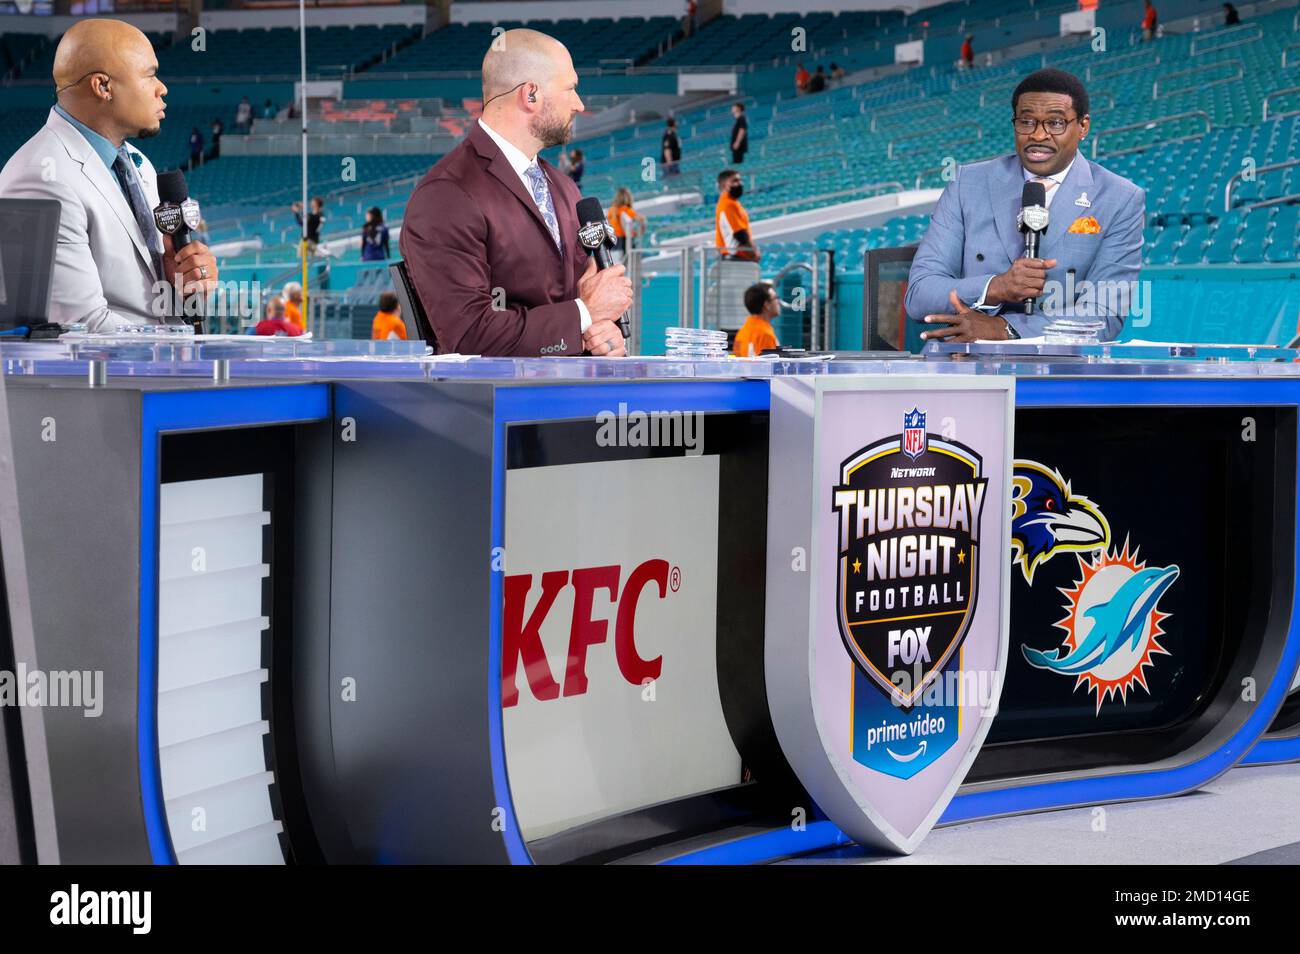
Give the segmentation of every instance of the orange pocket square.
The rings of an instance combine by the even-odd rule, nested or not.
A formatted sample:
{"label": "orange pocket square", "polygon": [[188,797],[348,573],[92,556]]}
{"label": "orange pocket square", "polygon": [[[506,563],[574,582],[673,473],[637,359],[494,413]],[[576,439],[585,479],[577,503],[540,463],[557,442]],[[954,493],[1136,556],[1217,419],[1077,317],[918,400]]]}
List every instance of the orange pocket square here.
{"label": "orange pocket square", "polygon": [[1092,216],[1084,216],[1076,219],[1068,229],[1068,233],[1073,234],[1099,234],[1100,228],[1096,218]]}

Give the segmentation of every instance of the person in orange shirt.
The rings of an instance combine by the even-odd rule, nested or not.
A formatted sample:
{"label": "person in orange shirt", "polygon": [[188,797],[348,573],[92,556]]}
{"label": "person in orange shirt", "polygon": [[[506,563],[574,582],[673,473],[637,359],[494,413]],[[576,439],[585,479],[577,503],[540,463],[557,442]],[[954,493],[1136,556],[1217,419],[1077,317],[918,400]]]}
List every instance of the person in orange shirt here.
{"label": "person in orange shirt", "polygon": [[808,83],[811,78],[811,76],[801,61],[797,66],[795,77],[796,94],[801,94],[806,92]]}
{"label": "person in orange shirt", "polygon": [[296,282],[289,282],[284,286],[282,296],[285,304],[284,313],[284,318],[295,324],[301,329],[305,328],[301,307],[303,300],[303,290],[302,285]]}
{"label": "person in orange shirt", "polygon": [[634,210],[632,196],[629,189],[624,187],[617,190],[613,204],[608,211],[608,219],[615,238],[616,247],[620,255],[625,255],[631,238],[644,234],[645,218]]}
{"label": "person in orange shirt", "polygon": [[735,337],[734,352],[737,357],[757,357],[765,350],[780,347],[771,322],[780,314],[781,304],[778,294],[770,282],[760,282],[749,287],[744,294],[744,302],[749,314],[744,324]]}
{"label": "person in orange shirt", "polygon": [[1143,41],[1147,42],[1153,39],[1156,32],[1158,17],[1156,9],[1150,0],[1144,0],[1144,14],[1141,25]]}
{"label": "person in orange shirt", "polygon": [[400,305],[396,294],[389,292],[380,294],[379,303],[379,309],[372,322],[372,340],[386,340],[390,339],[407,340],[406,326],[400,317]]}
{"label": "person in orange shirt", "polygon": [[719,197],[715,212],[715,244],[722,256],[752,261],[757,261],[759,257],[753,243],[748,214],[739,200],[743,193],[743,182],[740,174],[735,169],[726,169],[718,175]]}

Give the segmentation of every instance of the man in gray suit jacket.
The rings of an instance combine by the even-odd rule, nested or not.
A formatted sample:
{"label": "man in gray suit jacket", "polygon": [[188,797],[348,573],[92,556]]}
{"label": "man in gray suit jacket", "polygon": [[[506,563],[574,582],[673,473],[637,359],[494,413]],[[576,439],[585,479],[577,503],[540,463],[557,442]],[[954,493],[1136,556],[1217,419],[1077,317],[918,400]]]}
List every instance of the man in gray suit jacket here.
{"label": "man in gray suit jacket", "polygon": [[[1012,97],[1016,153],[961,167],[941,195],[911,267],[905,305],[909,318],[932,325],[921,337],[959,342],[1036,336],[1057,317],[1104,318],[1103,340],[1115,339],[1127,317],[1140,269],[1145,209],[1143,189],[1079,155],[1079,146],[1089,132],[1088,93],[1077,78],[1060,70],[1044,69],[1029,75],[1017,87]],[[1032,179],[1044,183],[1050,223],[1041,240],[1038,258],[1023,258],[1024,237],[1016,225],[1024,184]],[[1035,299],[1035,313],[1026,315],[1025,300]]]}
{"label": "man in gray suit jacket", "polygon": [[44,126],[11,157],[0,173],[0,198],[55,198],[61,206],[58,240],[53,268],[50,319],[62,323],[85,323],[91,332],[112,332],[132,326],[169,321],[177,309],[170,289],[179,281],[185,295],[215,289],[218,278],[216,261],[205,244],[193,240],[178,252],[153,222],[153,209],[158,203],[156,175],[148,159],[125,140],[157,135],[164,112],[165,86],[156,77],[158,64],[149,40],[135,26],[111,19],[88,19],[72,25],[57,46],[53,71],[58,101]]}

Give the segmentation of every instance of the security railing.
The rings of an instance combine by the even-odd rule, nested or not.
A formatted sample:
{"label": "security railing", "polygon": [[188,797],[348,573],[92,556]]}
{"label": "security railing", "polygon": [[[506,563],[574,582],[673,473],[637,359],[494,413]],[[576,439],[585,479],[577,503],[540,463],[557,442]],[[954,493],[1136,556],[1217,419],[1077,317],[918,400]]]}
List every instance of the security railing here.
{"label": "security railing", "polygon": [[1155,100],[1161,98],[1160,90],[1161,84],[1178,77],[1193,76],[1226,66],[1236,67],[1233,75],[1178,88],[1164,92],[1166,97],[1202,90],[1214,86],[1239,81],[1244,78],[1245,71],[1243,62],[1238,59],[1221,61],[1215,63],[1174,72],[1153,81],[1151,98]]}
{"label": "security railing", "polygon": [[[1300,92],[1300,86],[1293,86],[1282,89],[1276,90],[1266,95],[1262,101],[1262,120],[1267,120],[1270,118],[1269,113],[1269,104],[1272,99],[1279,96]],[[1274,115],[1272,118],[1280,118],[1300,114],[1300,109],[1298,109]]]}
{"label": "security railing", "polygon": [[[1229,213],[1232,209],[1232,194],[1237,183],[1243,181],[1248,171],[1244,169],[1233,174],[1229,179],[1225,187],[1224,196],[1224,211]],[[1292,194],[1259,201],[1243,207],[1243,211],[1249,211],[1254,209],[1293,201],[1300,199],[1300,195]],[[1257,167],[1251,171],[1255,178],[1265,173],[1271,172],[1300,165],[1300,158]]]}
{"label": "security railing", "polygon": [[[1264,37],[1264,30],[1257,24],[1245,24],[1224,30],[1198,35],[1192,39],[1189,50],[1189,55],[1193,57],[1255,42]],[[1229,36],[1234,37],[1230,42],[1198,50],[1198,44],[1224,38]]]}
{"label": "security railing", "polygon": [[[1103,130],[1093,137],[1090,159],[1099,159],[1099,145],[1103,138],[1110,135],[1140,129],[1152,129],[1164,123],[1195,117],[1204,120],[1205,128],[1202,132],[1193,133],[1177,137],[1159,140],[1159,144],[1166,145],[1196,139],[1211,131],[1212,123],[1209,115],[1203,110],[1192,110],[1186,112],[1125,125]],[[1101,153],[1100,156],[1113,157],[1142,151],[1151,147],[1157,143],[1144,143],[1129,148]]]}

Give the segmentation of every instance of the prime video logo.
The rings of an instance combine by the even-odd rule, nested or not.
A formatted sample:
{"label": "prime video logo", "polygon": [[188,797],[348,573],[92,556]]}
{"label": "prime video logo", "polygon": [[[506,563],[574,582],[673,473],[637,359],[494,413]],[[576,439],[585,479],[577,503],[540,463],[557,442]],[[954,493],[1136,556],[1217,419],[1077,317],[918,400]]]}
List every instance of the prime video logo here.
{"label": "prime video logo", "polygon": [[82,891],[77,883],[73,883],[68,891],[56,891],[51,896],[50,922],[54,925],[66,926],[131,925],[133,934],[148,934],[151,929],[151,892],[146,890],[128,891]]}
{"label": "prime video logo", "polygon": [[704,416],[702,412],[628,410],[627,403],[619,403],[617,412],[608,410],[599,412],[596,416],[597,429],[596,442],[602,447],[682,447],[688,456],[697,456],[702,453],[703,444]]}

